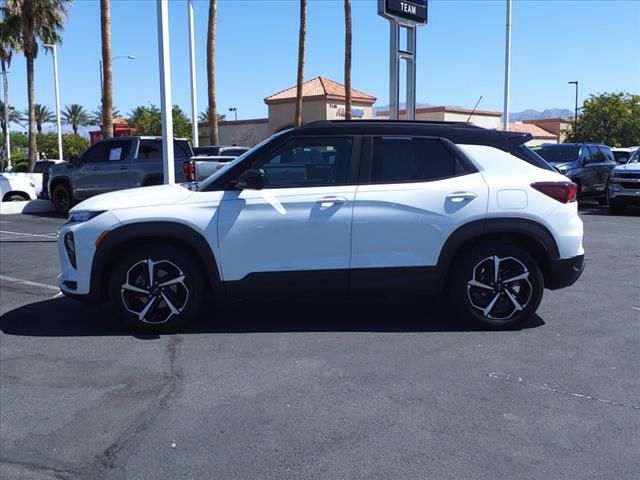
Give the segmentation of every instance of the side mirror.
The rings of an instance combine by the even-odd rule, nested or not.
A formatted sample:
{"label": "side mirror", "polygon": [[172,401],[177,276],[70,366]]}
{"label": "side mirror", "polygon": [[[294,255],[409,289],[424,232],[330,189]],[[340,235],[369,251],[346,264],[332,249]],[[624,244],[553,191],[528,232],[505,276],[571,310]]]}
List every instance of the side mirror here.
{"label": "side mirror", "polygon": [[76,155],[72,156],[71,156],[68,161],[77,167],[79,167],[81,163],[80,158]]}
{"label": "side mirror", "polygon": [[240,175],[236,184],[236,188],[241,189],[260,190],[264,188],[264,179],[261,173],[257,170],[253,169],[249,169]]}

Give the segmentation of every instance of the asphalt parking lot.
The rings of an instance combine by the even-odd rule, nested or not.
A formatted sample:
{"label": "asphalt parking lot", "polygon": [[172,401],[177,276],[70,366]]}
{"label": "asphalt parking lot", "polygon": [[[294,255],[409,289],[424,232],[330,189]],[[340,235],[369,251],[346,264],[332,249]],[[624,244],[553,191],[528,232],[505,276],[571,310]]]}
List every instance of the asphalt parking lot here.
{"label": "asphalt parking lot", "polygon": [[121,328],[105,306],[85,306],[58,295],[55,279],[58,269],[54,235],[63,218],[7,215],[0,222],[0,413],[1,421],[0,478],[7,479],[55,478],[210,479],[354,478],[513,479],[637,479],[640,475],[640,247],[640,209],[612,217],[605,208],[584,207],[586,272],[572,288],[546,293],[537,317],[519,331],[480,332],[458,322],[436,301],[375,300],[353,303],[238,304],[207,308],[200,322],[183,335],[133,336]]}

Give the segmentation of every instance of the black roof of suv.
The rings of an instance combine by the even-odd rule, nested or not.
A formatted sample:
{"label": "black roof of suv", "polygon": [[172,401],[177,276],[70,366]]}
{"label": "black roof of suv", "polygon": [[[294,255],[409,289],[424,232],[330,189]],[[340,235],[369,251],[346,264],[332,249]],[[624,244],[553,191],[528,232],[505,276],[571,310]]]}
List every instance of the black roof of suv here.
{"label": "black roof of suv", "polygon": [[345,134],[360,135],[404,135],[431,136],[445,138],[457,144],[487,145],[504,151],[540,168],[555,171],[544,159],[523,144],[534,138],[530,133],[514,132],[488,129],[464,122],[428,121],[398,120],[322,120],[309,123],[289,131],[296,134],[325,135]]}

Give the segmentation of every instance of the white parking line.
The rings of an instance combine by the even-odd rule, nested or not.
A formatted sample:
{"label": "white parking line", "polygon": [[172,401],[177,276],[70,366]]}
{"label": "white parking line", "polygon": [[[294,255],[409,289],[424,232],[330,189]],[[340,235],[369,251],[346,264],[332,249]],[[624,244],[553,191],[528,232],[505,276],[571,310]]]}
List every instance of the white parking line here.
{"label": "white parking line", "polygon": [[37,287],[54,291],[59,292],[61,288],[41,283],[24,280],[4,275],[0,275],[0,280],[10,282],[17,283],[25,285]]}
{"label": "white parking line", "polygon": [[38,237],[50,239],[54,239],[54,241],[57,237],[56,234],[37,234],[18,232],[6,231],[0,230],[0,234],[4,234],[21,236],[34,237]]}

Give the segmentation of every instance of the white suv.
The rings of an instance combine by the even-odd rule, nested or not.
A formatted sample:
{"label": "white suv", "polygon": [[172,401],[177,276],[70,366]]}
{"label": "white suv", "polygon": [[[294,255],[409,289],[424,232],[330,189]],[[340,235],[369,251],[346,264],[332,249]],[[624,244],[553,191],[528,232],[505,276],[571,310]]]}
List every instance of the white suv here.
{"label": "white suv", "polygon": [[446,293],[459,316],[495,328],[511,327],[535,314],[544,290],[570,286],[583,270],[583,226],[577,212],[576,186],[559,173],[535,165],[507,153],[518,134],[486,130],[460,123],[359,121],[355,122],[318,122],[272,136],[197,186],[168,185],[127,190],[93,197],[75,207],[59,233],[60,286],[65,295],[95,302],[110,300],[130,327],[161,332],[174,330],[197,316],[205,297],[240,299],[266,297],[369,293],[434,295]]}

